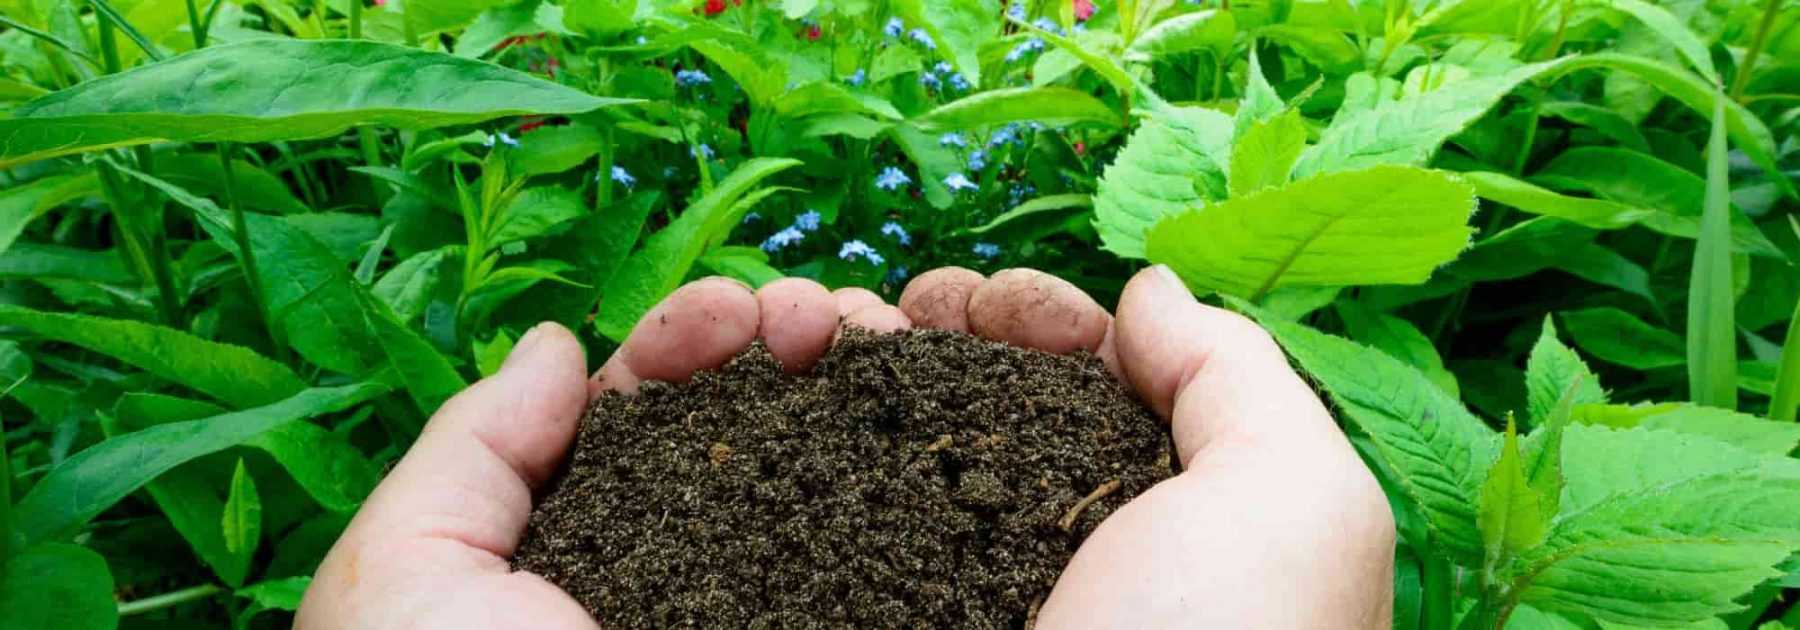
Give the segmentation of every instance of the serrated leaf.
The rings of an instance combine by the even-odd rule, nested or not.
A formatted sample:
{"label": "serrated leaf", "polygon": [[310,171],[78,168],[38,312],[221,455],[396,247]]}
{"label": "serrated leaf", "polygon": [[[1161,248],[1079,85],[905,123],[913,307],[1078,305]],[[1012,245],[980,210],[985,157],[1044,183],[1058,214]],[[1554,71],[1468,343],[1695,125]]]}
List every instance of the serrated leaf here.
{"label": "serrated leaf", "polygon": [[1418,371],[1381,352],[1289,322],[1260,317],[1261,322],[1308,374],[1321,384],[1342,414],[1369,435],[1378,453],[1419,508],[1444,551],[1473,564],[1483,556],[1483,542],[1476,524],[1476,509],[1484,474],[1496,457],[1500,439],[1456,401]]}
{"label": "serrated leaf", "polygon": [[1580,382],[1571,401],[1575,405],[1606,403],[1606,397],[1598,378],[1579,356],[1558,339],[1554,322],[1546,315],[1542,330],[1529,355],[1526,373],[1526,383],[1528,410],[1534,426],[1549,418],[1570,385]]}
{"label": "serrated leaf", "polygon": [[49,543],[25,549],[0,566],[0,608],[6,611],[6,622],[10,628],[66,628],[72,630],[106,630],[116,627],[118,620],[117,604],[113,599],[114,580],[104,557],[86,547],[61,543]]}
{"label": "serrated leaf", "polygon": [[1509,419],[1498,459],[1494,462],[1481,486],[1477,520],[1489,562],[1527,550],[1542,542],[1555,507],[1544,505],[1543,498],[1527,478],[1519,448],[1515,424]]}
{"label": "serrated leaf", "polygon": [[1611,306],[1562,313],[1561,318],[1575,344],[1598,359],[1640,370],[1647,370],[1685,365],[1684,342],[1676,333],[1652,326],[1628,312]]}
{"label": "serrated leaf", "polygon": [[1229,174],[1229,192],[1232,197],[1239,197],[1268,188],[1278,187],[1286,183],[1294,163],[1305,146],[1306,128],[1298,110],[1290,109],[1267,119],[1254,121],[1235,139],[1231,148]]}
{"label": "serrated leaf", "polygon": [[74,454],[49,471],[15,507],[16,528],[28,544],[69,532],[163,472],[192,459],[241,444],[266,431],[301,418],[340,411],[386,392],[389,387],[373,381],[344,386],[308,389],[275,403],[200,420],[167,424],[107,440]]}
{"label": "serrated leaf", "polygon": [[1335,310],[1344,323],[1350,338],[1378,349],[1408,364],[1424,373],[1430,380],[1452,396],[1459,394],[1456,378],[1444,367],[1443,361],[1430,340],[1409,321],[1374,309],[1357,300],[1342,300],[1335,303]]}
{"label": "serrated leaf", "polygon": [[331,136],[360,123],[415,129],[472,123],[510,115],[579,113],[632,100],[597,97],[509,69],[449,55],[369,41],[271,38],[215,46],[84,83],[26,103],[13,111],[14,118],[0,121],[0,169],[28,161],[108,147],[128,146],[161,140],[254,142]]}
{"label": "serrated leaf", "polygon": [[1246,82],[1243,95],[1238,103],[1234,118],[1234,138],[1243,137],[1252,125],[1272,118],[1284,109],[1283,101],[1279,95],[1267,81],[1262,72],[1259,56],[1253,48],[1249,51],[1246,73]]}
{"label": "serrated leaf", "polygon": [[1003,88],[976,93],[940,106],[913,121],[924,127],[938,129],[968,129],[1001,125],[1021,121],[1035,121],[1045,125],[1060,126],[1086,123],[1116,128],[1123,122],[1121,116],[1110,107],[1086,92],[1063,87],[1034,87],[1030,88]]}
{"label": "serrated leaf", "polygon": [[202,339],[184,332],[146,323],[81,315],[43,312],[12,305],[0,305],[0,325],[15,326],[46,338],[76,345],[107,356],[234,405],[251,406],[277,401],[301,391],[305,385],[291,370],[246,348]]}
{"label": "serrated leaf", "polygon": [[1125,258],[1144,258],[1146,233],[1162,219],[1227,197],[1226,171],[1230,161],[1232,118],[1214,110],[1190,107],[1163,109],[1149,115],[1131,136],[1115,161],[1104,171],[1095,197],[1097,229],[1107,250]]}
{"label": "serrated leaf", "polygon": [[1128,61],[1149,61],[1155,58],[1197,50],[1206,50],[1218,58],[1228,53],[1236,30],[1236,23],[1230,11],[1208,9],[1184,14],[1161,21],[1138,35],[1130,44],[1125,56]]}
{"label": "serrated leaf", "polygon": [[680,285],[695,262],[711,242],[724,237],[750,207],[739,202],[747,198],[759,199],[776,190],[767,189],[756,195],[750,190],[765,179],[801,163],[791,159],[757,158],[745,162],[714,187],[713,191],[696,201],[667,226],[649,237],[642,248],[624,261],[619,270],[605,285],[600,315],[595,320],[597,328],[610,339],[622,342],[640,317],[664,297]]}
{"label": "serrated leaf", "polygon": [[225,548],[228,552],[248,557],[253,555],[260,539],[262,511],[261,502],[253,479],[239,458],[232,478],[221,518],[221,530],[225,543]]}
{"label": "serrated leaf", "polygon": [[1472,230],[1466,223],[1476,204],[1472,189],[1447,173],[1385,164],[1364,170],[1329,173],[1161,220],[1149,231],[1147,253],[1150,261],[1169,264],[1195,290],[1215,290],[1236,296],[1260,296],[1281,285],[1332,286],[1423,283],[1437,267],[1451,260],[1468,245]]}

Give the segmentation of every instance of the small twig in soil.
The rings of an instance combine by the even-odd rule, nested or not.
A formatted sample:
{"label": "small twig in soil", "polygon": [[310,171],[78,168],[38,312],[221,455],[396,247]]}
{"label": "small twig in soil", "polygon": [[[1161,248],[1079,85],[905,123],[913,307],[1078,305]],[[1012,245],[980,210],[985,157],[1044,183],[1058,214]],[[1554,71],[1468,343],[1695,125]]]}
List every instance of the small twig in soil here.
{"label": "small twig in soil", "polygon": [[1074,524],[1083,512],[1094,503],[1118,490],[1121,484],[1119,480],[1115,479],[1102,484],[1080,500],[1065,513],[1058,523],[1059,528],[1066,532],[1072,531]]}

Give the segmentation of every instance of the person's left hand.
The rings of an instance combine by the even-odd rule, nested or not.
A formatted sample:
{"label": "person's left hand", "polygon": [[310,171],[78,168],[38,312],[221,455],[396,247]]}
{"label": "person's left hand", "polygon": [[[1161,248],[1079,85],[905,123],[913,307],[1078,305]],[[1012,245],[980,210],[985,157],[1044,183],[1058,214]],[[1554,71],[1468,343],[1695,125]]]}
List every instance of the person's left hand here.
{"label": "person's left hand", "polygon": [[499,372],[450,399],[431,419],[418,440],[371,495],[320,566],[296,616],[296,628],[308,630],[424,628],[597,628],[587,611],[554,585],[531,573],[511,571],[509,561],[531,514],[534,489],[547,480],[564,458],[590,396],[608,389],[632,392],[642,380],[685,381],[694,371],[717,367],[760,337],[789,372],[809,370],[830,344],[840,322],[885,331],[911,327],[907,317],[866,289],[846,289],[833,294],[813,281],[780,279],[755,292],[731,280],[709,278],[682,287],[643,317],[622,346],[591,379],[584,379],[584,350],[570,332],[557,324],[543,323],[522,336]]}

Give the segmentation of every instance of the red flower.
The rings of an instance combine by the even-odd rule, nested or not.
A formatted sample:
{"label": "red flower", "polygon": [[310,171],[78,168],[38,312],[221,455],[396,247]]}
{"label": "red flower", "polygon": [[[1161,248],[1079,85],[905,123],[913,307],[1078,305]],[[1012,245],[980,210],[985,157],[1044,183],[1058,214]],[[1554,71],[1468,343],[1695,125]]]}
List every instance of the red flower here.
{"label": "red flower", "polygon": [[1078,155],[1085,155],[1085,142],[1077,141],[1073,146],[1074,152]]}
{"label": "red flower", "polygon": [[548,121],[541,118],[535,118],[523,123],[518,127],[519,134],[523,135],[544,126]]}
{"label": "red flower", "polygon": [[1090,18],[1097,9],[1091,0],[1073,0],[1073,5],[1075,17],[1080,21],[1084,21]]}
{"label": "red flower", "polygon": [[809,29],[806,36],[809,41],[816,41],[821,38],[822,32],[821,27],[817,25],[813,25]]}
{"label": "red flower", "polygon": [[727,8],[723,0],[706,0],[704,7],[704,13],[708,16],[715,16],[725,11]]}

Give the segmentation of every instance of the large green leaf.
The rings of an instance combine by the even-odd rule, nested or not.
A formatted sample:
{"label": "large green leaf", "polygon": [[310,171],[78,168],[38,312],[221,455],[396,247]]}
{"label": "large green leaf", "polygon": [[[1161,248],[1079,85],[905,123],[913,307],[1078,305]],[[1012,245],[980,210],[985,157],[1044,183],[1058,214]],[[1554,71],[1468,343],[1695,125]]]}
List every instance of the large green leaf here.
{"label": "large green leaf", "polygon": [[[1236,139],[1231,148],[1229,174],[1229,192],[1234,198],[1285,184],[1295,161],[1305,146],[1306,134],[1305,124],[1298,110],[1291,109],[1266,119],[1251,122]],[[1240,109],[1240,118],[1246,110]]]}
{"label": "large green leaf", "polygon": [[1070,125],[1087,122],[1115,128],[1124,122],[1119,114],[1087,92],[1063,87],[1038,87],[1034,88],[1004,88],[976,93],[940,106],[914,121],[921,126],[946,129],[966,129],[998,125],[1019,121],[1034,121],[1048,125]]}
{"label": "large green leaf", "polygon": [[1369,435],[1381,457],[1416,504],[1444,550],[1466,560],[1477,561],[1483,556],[1483,541],[1475,520],[1483,477],[1497,454],[1499,438],[1450,396],[1419,372],[1382,352],[1293,323],[1264,318],[1260,320],[1302,368],[1321,384],[1342,414]]}
{"label": "large green leaf", "polygon": [[1355,300],[1340,300],[1335,303],[1335,309],[1351,339],[1378,349],[1418,369],[1437,385],[1453,396],[1458,394],[1456,377],[1448,371],[1430,339],[1408,320],[1381,312]]}
{"label": "large green leaf", "polygon": [[1623,310],[1611,307],[1600,307],[1562,313],[1561,318],[1575,344],[1598,359],[1640,370],[1647,370],[1684,365],[1686,361],[1684,343],[1680,335],[1654,326]]}
{"label": "large green leaf", "polygon": [[261,141],[323,137],[342,132],[353,125],[372,124],[414,129],[472,123],[510,115],[578,113],[629,100],[598,97],[498,66],[441,53],[359,40],[301,40],[276,38],[215,46],[77,85],[21,105],[10,119],[0,120],[0,168],[27,161],[90,150],[158,141]]}
{"label": "large green leaf", "polygon": [[1500,173],[1483,171],[1461,172],[1460,177],[1474,185],[1478,196],[1534,214],[1559,218],[1597,229],[1616,229],[1637,223],[1650,215],[1651,211],[1608,200],[1567,196]]}
{"label": "large green leaf", "polygon": [[[1559,155],[1532,176],[1533,180],[1558,189],[1588,192],[1612,201],[1655,212],[1633,216],[1637,223],[1660,233],[1694,239],[1699,235],[1706,188],[1705,180],[1682,168],[1649,155],[1619,148],[1590,146],[1571,149]],[[1733,248],[1740,252],[1778,258],[1786,256],[1741,210],[1733,208],[1729,213],[1731,217],[1730,234]]]}
{"label": "large green leaf", "polygon": [[432,415],[445,401],[468,386],[446,357],[417,332],[398,319],[382,301],[367,293],[358,290],[356,297],[361,315],[375,335],[379,348],[420,411],[427,416]]}
{"label": "large green leaf", "polygon": [[104,558],[88,548],[71,544],[49,543],[26,549],[0,566],[0,609],[5,611],[5,624],[10,628],[55,628],[73,630],[111,630],[118,622],[117,605],[113,597],[114,580]]}
{"label": "large green leaf", "polygon": [[1147,251],[1150,260],[1169,264],[1196,290],[1215,290],[1238,296],[1260,296],[1277,287],[1287,285],[1333,286],[1379,284],[1415,284],[1424,282],[1437,267],[1455,258],[1468,244],[1472,229],[1465,225],[1476,204],[1472,188],[1448,173],[1384,164],[1363,170],[1328,173],[1165,219],[1149,230]]}
{"label": "large green leaf", "polygon": [[19,242],[4,253],[0,253],[0,276],[41,280],[76,280],[96,284],[128,285],[136,282],[136,277],[124,267],[121,256],[115,252],[86,250],[68,247],[27,242]]}
{"label": "large green leaf", "polygon": [[1151,113],[1131,136],[1115,161],[1104,171],[1095,197],[1096,213],[1095,225],[1107,250],[1126,258],[1145,258],[1146,233],[1162,219],[1227,197],[1226,170],[1229,166],[1233,118],[1214,110],[1199,108],[1168,108]]}
{"label": "large green leaf", "polygon": [[935,42],[937,53],[949,59],[956,70],[964,74],[971,85],[978,86],[982,84],[981,66],[979,57],[980,47],[1000,34],[1002,21],[1001,13],[995,6],[981,0],[900,0],[894,3],[894,10],[905,19],[908,26],[916,26],[925,30]]}
{"label": "large green leaf", "polygon": [[1688,286],[1688,313],[1686,333],[1689,394],[1695,403],[1735,410],[1737,402],[1736,371],[1736,336],[1732,249],[1730,234],[1733,209],[1730,200],[1726,135],[1722,122],[1724,109],[1722,104],[1715,109],[1712,130],[1707,147],[1704,209]]}
{"label": "large green leaf", "polygon": [[1623,623],[1658,626],[1692,622],[1742,608],[1734,601],[1759,583],[1780,573],[1773,568],[1800,547],[1800,466],[1791,461],[1760,456],[1706,438],[1646,429],[1616,430],[1576,424],[1568,429],[1563,453],[1568,485],[1563,509],[1544,545],[1527,553],[1503,575],[1518,589],[1518,600],[1541,609]]}
{"label": "large green leaf", "polygon": [[[220,516],[225,508],[217,492],[218,482],[210,476],[210,472],[191,462],[166,471],[147,483],[144,489],[178,534],[187,541],[194,554],[227,585],[236,586],[243,584],[249,571],[251,558],[248,554],[234,553],[226,549]],[[225,413],[224,409],[212,404],[150,394],[133,393],[121,397],[111,416],[101,415],[101,425],[106,437],[111,438],[158,424],[202,418]],[[151,414],[144,414],[142,406],[128,400],[169,400],[175,403],[162,405]]]}
{"label": "large green leaf", "polygon": [[1551,417],[1553,411],[1572,387],[1576,387],[1570,400],[1573,405],[1606,403],[1606,395],[1597,377],[1573,350],[1561,343],[1552,319],[1546,316],[1539,336],[1528,356],[1526,374],[1527,410],[1534,426]]}
{"label": "large green leaf", "polygon": [[648,238],[641,249],[627,259],[605,286],[601,310],[595,324],[603,334],[616,341],[623,341],[639,318],[664,297],[680,285],[695,262],[711,244],[723,238],[750,207],[739,202],[751,195],[750,190],[766,178],[800,164],[798,160],[759,158],[743,163],[709,193],[693,203],[674,221]]}
{"label": "large green leaf", "polygon": [[387,385],[373,381],[344,386],[307,389],[279,402],[201,420],[165,424],[104,441],[69,457],[47,473],[15,507],[15,526],[26,541],[32,543],[67,534],[163,472],[195,458],[241,444],[266,431],[303,418],[340,411],[386,392]]}
{"label": "large green leaf", "polygon": [[1667,9],[1639,0],[1611,0],[1610,6],[1614,9],[1628,14],[1645,24],[1650,30],[1663,39],[1707,80],[1716,84],[1720,80],[1707,46],[1682,20]]}
{"label": "large green leaf", "polygon": [[1583,422],[1615,428],[1643,427],[1647,429],[1665,430],[1706,437],[1749,451],[1778,457],[1785,456],[1800,444],[1800,424],[1762,419],[1752,415],[1710,407],[1678,403],[1629,405],[1589,405],[1577,409],[1578,419]]}
{"label": "large green leaf", "polygon": [[205,340],[183,332],[147,323],[82,315],[43,312],[12,305],[0,305],[0,325],[15,326],[46,338],[81,346],[234,405],[250,406],[270,403],[292,395],[304,388],[304,383],[288,368],[242,347]]}

